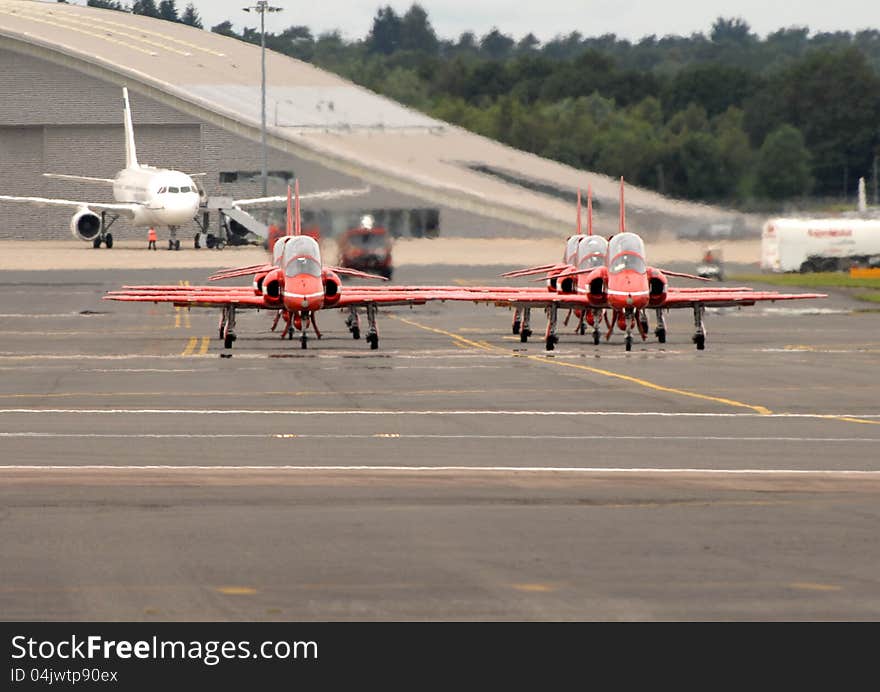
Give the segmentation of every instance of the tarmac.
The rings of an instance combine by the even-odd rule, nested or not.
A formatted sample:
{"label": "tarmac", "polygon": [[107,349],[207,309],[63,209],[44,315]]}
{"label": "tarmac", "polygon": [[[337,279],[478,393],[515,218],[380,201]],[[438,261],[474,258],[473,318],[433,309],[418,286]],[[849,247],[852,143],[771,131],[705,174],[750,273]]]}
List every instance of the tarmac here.
{"label": "tarmac", "polygon": [[[880,316],[841,292],[822,300],[707,311],[707,350],[693,348],[691,311],[673,311],[666,345],[650,337],[627,353],[619,336],[597,345],[565,326],[556,352],[544,352],[541,315],[529,344],[510,333],[510,312],[493,306],[437,304],[381,311],[379,351],[351,338],[336,310],[319,317],[324,337],[305,350],[270,331],[271,315],[256,311],[239,316],[236,346],[227,351],[217,337],[217,311],[102,302],[104,292],[127,283],[201,283],[212,268],[253,263],[257,248],[142,252],[143,260],[206,264],[138,270],[116,250],[42,251],[43,270],[21,264],[0,272],[0,617],[5,620],[149,621],[464,620],[876,620],[880,615],[880,538],[880,409],[878,399]],[[456,264],[398,261],[394,283],[502,284],[505,254],[494,250],[491,261]],[[104,268],[79,268],[79,256]],[[533,254],[529,264],[556,259]]]}

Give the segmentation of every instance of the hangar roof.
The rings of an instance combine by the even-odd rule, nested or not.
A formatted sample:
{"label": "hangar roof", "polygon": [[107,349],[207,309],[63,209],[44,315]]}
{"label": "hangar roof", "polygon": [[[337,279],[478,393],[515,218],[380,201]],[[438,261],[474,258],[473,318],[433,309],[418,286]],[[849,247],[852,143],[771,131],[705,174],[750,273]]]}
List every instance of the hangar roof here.
{"label": "hangar roof", "polygon": [[[592,186],[597,203],[596,222],[603,233],[617,231],[617,181],[611,177],[577,169],[523,152],[425,115],[304,62],[266,50],[268,145],[427,201],[566,236],[573,231],[575,213],[571,199],[577,187]],[[0,47],[55,62],[129,88],[193,116],[259,142],[260,138],[261,47],[186,25],[110,10],[30,0],[0,0]],[[675,228],[694,221],[729,216],[731,212],[715,207],[671,200],[651,191],[628,186],[626,202],[629,229],[644,232]]]}

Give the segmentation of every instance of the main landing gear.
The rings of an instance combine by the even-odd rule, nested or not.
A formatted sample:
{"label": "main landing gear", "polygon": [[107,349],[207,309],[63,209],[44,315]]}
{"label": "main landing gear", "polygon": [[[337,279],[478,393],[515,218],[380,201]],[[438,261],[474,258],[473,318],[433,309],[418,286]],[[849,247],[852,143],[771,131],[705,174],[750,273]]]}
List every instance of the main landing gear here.
{"label": "main landing gear", "polygon": [[219,337],[223,339],[225,348],[230,349],[237,338],[235,331],[235,306],[229,306],[222,309],[219,327]]}
{"label": "main landing gear", "polygon": [[373,304],[367,304],[366,309],[368,321],[368,331],[366,339],[370,346],[371,350],[377,350],[379,341],[376,323],[376,317],[377,307]]}
{"label": "main landing gear", "polygon": [[526,307],[522,309],[522,319],[519,332],[521,343],[526,343],[532,334],[532,331],[530,327],[530,319],[531,307]]}
{"label": "main landing gear", "polygon": [[556,304],[552,304],[547,309],[548,322],[545,337],[545,346],[547,351],[553,351],[558,340],[557,329],[558,307]]}
{"label": "main landing gear", "polygon": [[516,335],[521,333],[520,332],[522,321],[522,313],[521,309],[517,307],[518,308],[514,308],[514,313],[512,325],[512,334]]}
{"label": "main landing gear", "polygon": [[694,314],[695,333],[692,339],[696,346],[697,350],[704,350],[705,348],[706,331],[703,321],[705,306],[701,304],[694,304],[693,308]]}
{"label": "main landing gear", "polygon": [[98,249],[103,243],[108,250],[113,247],[113,237],[109,230],[112,225],[119,217],[117,214],[111,214],[106,211],[101,211],[101,223],[99,232],[93,240],[93,248]]}
{"label": "main landing gear", "polygon": [[356,308],[352,306],[349,309],[349,314],[346,318],[345,322],[354,340],[360,340],[360,323]]}
{"label": "main landing gear", "polygon": [[662,308],[656,308],[657,326],[655,330],[655,335],[657,338],[659,343],[666,343],[666,335],[667,333],[664,311]]}

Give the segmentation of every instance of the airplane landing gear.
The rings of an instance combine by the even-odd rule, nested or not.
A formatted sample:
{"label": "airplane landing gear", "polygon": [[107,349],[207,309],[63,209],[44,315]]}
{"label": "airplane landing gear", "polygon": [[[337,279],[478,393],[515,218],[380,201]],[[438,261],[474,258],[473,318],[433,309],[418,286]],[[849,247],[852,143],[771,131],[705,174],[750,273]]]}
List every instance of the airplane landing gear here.
{"label": "airplane landing gear", "polygon": [[658,308],[656,311],[657,321],[657,326],[655,330],[655,334],[659,343],[666,343],[666,333],[667,333],[664,313],[662,308]]}
{"label": "airplane landing gear", "polygon": [[514,313],[512,325],[512,334],[516,335],[520,334],[521,324],[521,308],[514,308]]}
{"label": "airplane landing gear", "polygon": [[558,307],[555,303],[547,308],[548,314],[548,323],[545,338],[545,347],[547,351],[553,351],[558,340],[557,329]]}
{"label": "airplane landing gear", "polygon": [[235,331],[235,309],[232,305],[222,309],[219,331],[220,335],[224,342],[224,347],[228,349],[232,348],[234,342],[237,338]]}
{"label": "airplane landing gear", "polygon": [[522,320],[520,330],[520,339],[521,343],[526,343],[532,334],[532,331],[530,327],[530,317],[531,307],[526,307],[522,309]]}
{"label": "airplane landing gear", "polygon": [[703,316],[705,308],[702,304],[693,304],[694,315],[695,333],[692,339],[696,346],[697,350],[704,350],[705,346],[706,332],[703,321]]}
{"label": "airplane landing gear", "polygon": [[372,351],[378,349],[378,333],[376,325],[376,313],[377,309],[374,304],[368,304],[366,307],[368,322],[368,333],[366,339]]}
{"label": "airplane landing gear", "polygon": [[177,226],[169,226],[170,235],[169,240],[168,250],[180,250],[180,242],[177,238]]}
{"label": "airplane landing gear", "polygon": [[346,319],[346,325],[349,329],[352,335],[353,339],[357,340],[360,339],[360,327],[359,318],[355,307],[350,307],[348,316]]}
{"label": "airplane landing gear", "polygon": [[92,240],[94,249],[100,248],[102,242],[109,250],[113,245],[113,237],[109,230],[112,225],[119,217],[117,214],[110,214],[106,211],[101,211],[101,224],[99,234]]}

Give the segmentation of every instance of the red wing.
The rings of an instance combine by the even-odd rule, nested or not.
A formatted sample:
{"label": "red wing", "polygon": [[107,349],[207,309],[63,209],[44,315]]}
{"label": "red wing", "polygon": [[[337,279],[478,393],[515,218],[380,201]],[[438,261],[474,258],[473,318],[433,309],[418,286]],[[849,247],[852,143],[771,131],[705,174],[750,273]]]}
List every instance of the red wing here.
{"label": "red wing", "polygon": [[527,276],[542,273],[546,273],[568,269],[577,269],[568,263],[557,263],[555,264],[542,265],[534,267],[506,272],[500,275],[504,277],[513,278]]}
{"label": "red wing", "polygon": [[268,306],[262,296],[255,295],[252,291],[244,291],[236,289],[217,290],[217,287],[188,286],[182,287],[173,287],[169,290],[163,290],[163,287],[151,287],[147,286],[134,289],[127,288],[122,290],[108,292],[102,299],[126,302],[133,302],[172,303],[176,306],[197,307],[219,307],[234,306],[240,308],[265,309],[271,309],[275,306]]}
{"label": "red wing", "polygon": [[357,277],[361,278],[378,280],[383,281],[388,281],[388,277],[368,273],[349,268],[330,266],[325,266],[325,268],[330,270],[337,274]]}
{"label": "red wing", "polygon": [[756,302],[826,298],[827,294],[810,293],[796,294],[787,294],[770,291],[743,290],[719,291],[702,291],[681,289],[679,292],[667,294],[667,298],[662,307],[671,308],[682,308],[700,304],[711,307],[726,307],[742,305],[752,305]]}
{"label": "red wing", "polygon": [[214,281],[243,276],[253,275],[258,273],[270,271],[276,267],[272,264],[262,264],[216,271],[208,277],[208,280]]}

